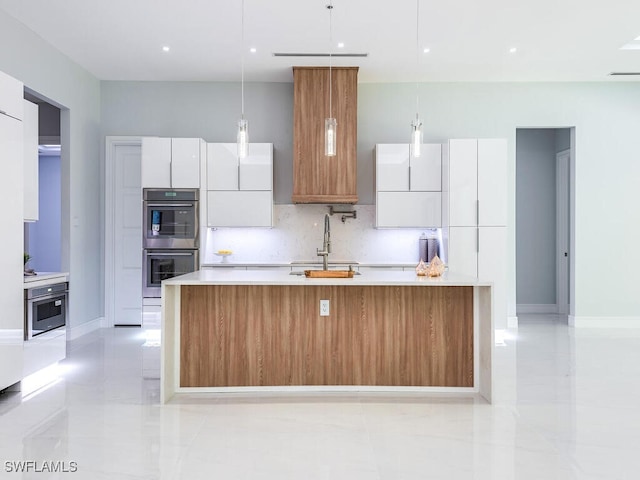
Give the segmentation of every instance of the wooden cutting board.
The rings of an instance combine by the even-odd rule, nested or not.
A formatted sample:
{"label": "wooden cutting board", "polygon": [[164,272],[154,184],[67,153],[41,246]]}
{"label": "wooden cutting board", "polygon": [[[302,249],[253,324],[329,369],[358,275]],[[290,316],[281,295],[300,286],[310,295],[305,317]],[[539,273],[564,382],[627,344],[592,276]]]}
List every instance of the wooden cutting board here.
{"label": "wooden cutting board", "polygon": [[305,276],[308,278],[352,278],[354,275],[354,271],[350,270],[305,270]]}

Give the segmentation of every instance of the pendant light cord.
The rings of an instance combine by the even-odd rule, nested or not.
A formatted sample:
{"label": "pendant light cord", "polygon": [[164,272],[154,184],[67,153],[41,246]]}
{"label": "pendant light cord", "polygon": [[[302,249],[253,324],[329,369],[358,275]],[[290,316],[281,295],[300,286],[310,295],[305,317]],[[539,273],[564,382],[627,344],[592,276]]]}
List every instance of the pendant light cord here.
{"label": "pendant light cord", "polygon": [[420,119],[419,118],[419,91],[418,87],[419,69],[419,57],[420,59],[419,50],[419,16],[420,12],[419,5],[420,0],[416,0],[416,11],[417,9],[416,18],[416,120]]}
{"label": "pendant light cord", "polygon": [[244,45],[244,0],[243,0],[241,5],[242,9],[241,22],[241,46],[242,50],[241,59],[241,118],[244,119],[244,59],[245,50]]}
{"label": "pendant light cord", "polygon": [[330,34],[329,57],[330,61],[329,70],[329,118],[333,118],[332,115],[332,40],[332,14],[333,6],[331,0],[327,7],[329,10],[329,18]]}

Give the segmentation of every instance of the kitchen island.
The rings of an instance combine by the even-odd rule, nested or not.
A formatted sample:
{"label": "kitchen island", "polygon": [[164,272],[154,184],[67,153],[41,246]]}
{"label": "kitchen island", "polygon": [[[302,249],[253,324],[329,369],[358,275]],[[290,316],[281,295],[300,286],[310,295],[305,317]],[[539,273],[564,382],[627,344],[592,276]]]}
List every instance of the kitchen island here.
{"label": "kitchen island", "polygon": [[[396,271],[370,272],[350,278],[307,278],[279,271],[231,270],[202,270],[162,281],[162,327],[161,400],[164,404],[176,394],[227,392],[418,392],[426,394],[480,395],[490,402],[492,395],[492,358],[493,348],[492,287],[490,283],[448,273],[438,278],[418,277],[414,272]],[[321,300],[329,300],[327,316],[321,316]]]}

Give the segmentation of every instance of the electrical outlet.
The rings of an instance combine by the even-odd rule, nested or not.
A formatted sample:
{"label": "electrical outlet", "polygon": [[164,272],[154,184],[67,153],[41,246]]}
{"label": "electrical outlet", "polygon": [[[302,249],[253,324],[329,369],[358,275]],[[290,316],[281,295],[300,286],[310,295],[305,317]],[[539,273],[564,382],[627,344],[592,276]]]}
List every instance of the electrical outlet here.
{"label": "electrical outlet", "polygon": [[320,316],[329,316],[330,312],[330,305],[329,300],[320,300]]}

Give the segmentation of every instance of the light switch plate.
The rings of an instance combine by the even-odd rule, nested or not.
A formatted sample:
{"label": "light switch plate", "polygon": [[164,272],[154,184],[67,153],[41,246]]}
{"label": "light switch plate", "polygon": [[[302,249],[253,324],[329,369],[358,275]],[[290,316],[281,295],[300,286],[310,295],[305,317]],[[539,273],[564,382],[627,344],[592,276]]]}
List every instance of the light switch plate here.
{"label": "light switch plate", "polygon": [[329,316],[330,312],[330,305],[329,300],[320,300],[320,316]]}

